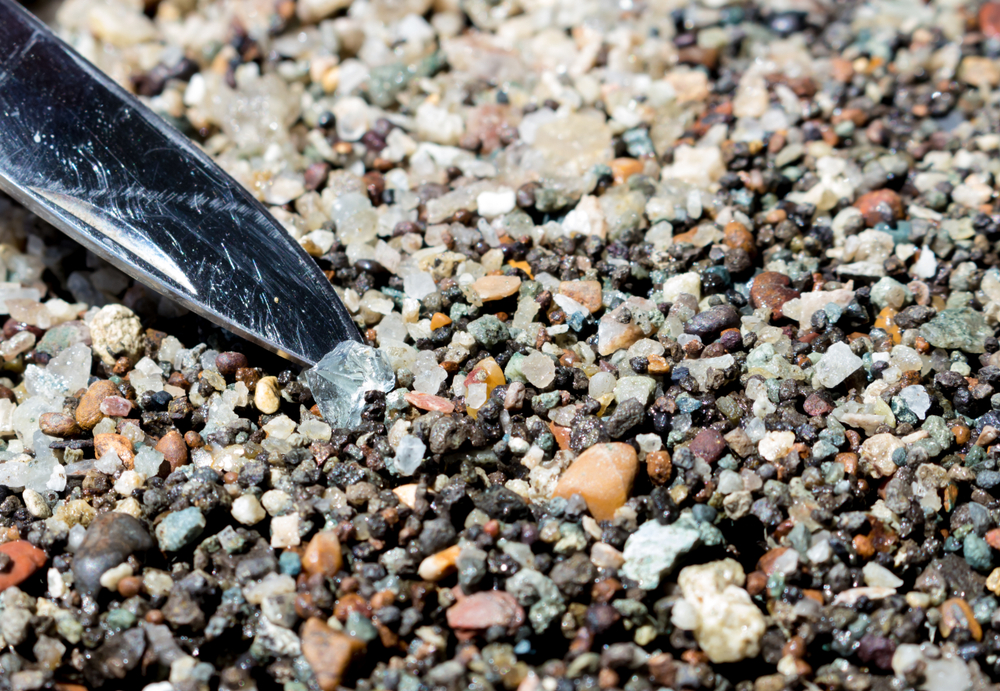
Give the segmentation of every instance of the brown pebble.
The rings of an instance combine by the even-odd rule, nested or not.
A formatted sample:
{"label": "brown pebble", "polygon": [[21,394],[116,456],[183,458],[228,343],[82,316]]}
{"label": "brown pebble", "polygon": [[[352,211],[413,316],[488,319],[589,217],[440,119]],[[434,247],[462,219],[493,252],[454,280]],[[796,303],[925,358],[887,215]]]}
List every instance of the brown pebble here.
{"label": "brown pebble", "polygon": [[661,653],[652,654],[647,663],[650,674],[658,685],[665,687],[672,687],[676,684],[677,669],[677,665],[670,653]]}
{"label": "brown pebble", "polygon": [[166,620],[161,610],[157,609],[151,609],[145,614],[144,620],[152,624],[161,624]]}
{"label": "brown pebble", "polygon": [[330,165],[325,162],[318,162],[312,164],[307,167],[304,173],[304,184],[307,190],[314,191],[320,188],[326,183],[330,169]]}
{"label": "brown pebble", "polygon": [[618,686],[619,682],[619,674],[612,669],[608,668],[603,668],[599,670],[598,677],[598,685],[600,689],[605,690],[612,689]]}
{"label": "brown pebble", "polygon": [[790,655],[796,658],[800,658],[804,657],[806,650],[806,645],[804,640],[799,636],[794,636],[785,643],[782,649],[782,656]]}
{"label": "brown pebble", "polygon": [[340,542],[335,531],[323,531],[318,533],[311,539],[302,556],[302,569],[307,575],[320,574],[331,578],[340,571],[342,564],[342,554]]}
{"label": "brown pebble", "polygon": [[743,224],[737,221],[731,221],[725,225],[724,234],[724,242],[726,246],[732,249],[738,248],[743,250],[752,257],[756,256],[757,251],[753,235]]}
{"label": "brown pebble", "polygon": [[309,618],[301,629],[301,645],[303,654],[310,666],[322,691],[333,691],[339,687],[346,671],[354,658],[365,650],[365,643],[344,633],[335,631],[319,618]]}
{"label": "brown pebble", "polygon": [[236,380],[245,384],[250,392],[253,393],[257,384],[262,376],[262,375],[258,369],[247,367],[241,367],[236,370],[235,377]]}
{"label": "brown pebble", "polygon": [[4,399],[8,400],[12,402],[16,402],[16,395],[13,390],[8,387],[0,385],[0,399]]}
{"label": "brown pebble", "polygon": [[971,606],[962,598],[951,598],[942,603],[940,608],[941,614],[939,628],[943,637],[948,638],[952,632],[958,629],[966,630],[977,641],[982,640],[983,633],[980,624],[976,621]]}
{"label": "brown pebble", "polygon": [[184,441],[189,448],[200,448],[204,446],[204,441],[200,434],[194,430],[190,430],[184,434]]}
{"label": "brown pebble", "polygon": [[40,431],[47,435],[60,438],[64,438],[78,435],[82,431],[73,416],[57,412],[50,412],[41,414],[38,420]]}
{"label": "brown pebble", "polygon": [[132,368],[132,362],[128,356],[120,356],[115,362],[112,368],[112,373],[118,376],[122,376],[129,372]]}
{"label": "brown pebble", "polygon": [[216,366],[220,374],[226,377],[233,377],[239,369],[248,367],[248,361],[245,355],[242,353],[227,351],[218,354],[216,358]]}
{"label": "brown pebble", "polygon": [[752,596],[762,593],[766,587],[768,577],[763,571],[757,570],[747,575],[746,586],[747,592]]}
{"label": "brown pebble", "polygon": [[135,576],[129,576],[121,579],[118,583],[117,589],[120,595],[126,598],[134,597],[140,593],[141,591],[143,581],[141,577]]}
{"label": "brown pebble", "polygon": [[860,210],[868,227],[872,227],[881,222],[891,223],[903,217],[903,209],[902,202],[898,194],[892,190],[882,189],[869,192],[861,196],[853,205]]}
{"label": "brown pebble", "polygon": [[705,428],[700,431],[692,441],[689,446],[690,451],[701,458],[706,462],[710,464],[718,460],[722,455],[726,448],[726,442],[723,436],[719,431],[712,428]]}
{"label": "brown pebble", "polygon": [[813,417],[824,416],[833,411],[833,406],[822,396],[818,393],[814,392],[807,397],[803,404],[803,408],[807,414]]}
{"label": "brown pebble", "polygon": [[95,455],[98,459],[110,451],[116,453],[126,469],[131,470],[134,465],[134,453],[131,440],[123,435],[111,433],[105,433],[94,435]]}
{"label": "brown pebble", "polygon": [[190,384],[181,372],[175,371],[170,376],[167,382],[169,385],[186,390],[190,388]]}
{"label": "brown pebble", "polygon": [[170,465],[171,472],[176,470],[188,462],[188,446],[184,437],[175,429],[171,429],[157,442],[155,449],[163,454],[164,458]]}
{"label": "brown pebble", "polygon": [[75,415],[77,424],[84,430],[90,430],[106,416],[100,411],[100,406],[104,399],[111,396],[119,396],[120,392],[115,384],[107,380],[99,380],[91,385],[80,399]]}
{"label": "brown pebble", "polygon": [[774,572],[776,560],[788,551],[788,547],[778,547],[770,550],[760,557],[757,563],[757,569],[769,576]]}
{"label": "brown pebble", "polygon": [[670,456],[668,452],[664,450],[659,450],[647,454],[646,458],[647,472],[652,482],[657,485],[665,485],[670,481],[672,469],[672,464]]}
{"label": "brown pebble", "polygon": [[755,308],[765,307],[771,309],[773,318],[781,318],[783,315],[781,310],[783,305],[790,300],[801,296],[799,291],[789,287],[790,278],[782,273],[766,271],[754,277],[750,293],[752,303]]}
{"label": "brown pebble", "polygon": [[853,538],[852,543],[856,551],[860,557],[867,559],[874,555],[875,551],[871,541],[867,536],[858,534]]}

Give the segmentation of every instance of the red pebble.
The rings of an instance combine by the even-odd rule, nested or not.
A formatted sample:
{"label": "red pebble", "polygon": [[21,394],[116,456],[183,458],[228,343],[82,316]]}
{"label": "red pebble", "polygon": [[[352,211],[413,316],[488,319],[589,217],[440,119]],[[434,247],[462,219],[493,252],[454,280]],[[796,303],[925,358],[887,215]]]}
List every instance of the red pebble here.
{"label": "red pebble", "polygon": [[12,566],[7,570],[0,573],[0,592],[9,587],[19,585],[46,563],[47,559],[46,553],[24,540],[17,540],[0,545],[0,552],[9,556],[13,562]]}

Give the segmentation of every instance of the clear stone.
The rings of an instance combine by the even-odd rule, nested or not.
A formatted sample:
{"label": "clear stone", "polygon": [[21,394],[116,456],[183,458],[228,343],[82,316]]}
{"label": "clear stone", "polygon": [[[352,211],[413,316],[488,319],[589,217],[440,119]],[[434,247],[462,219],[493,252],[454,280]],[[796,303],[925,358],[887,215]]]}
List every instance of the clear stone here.
{"label": "clear stone", "polygon": [[403,276],[404,290],[406,295],[419,301],[438,290],[433,277],[430,273],[424,271],[411,271]]}
{"label": "clear stone", "polygon": [[930,407],[931,403],[929,395],[924,387],[920,385],[911,385],[902,389],[899,394],[909,410],[915,414],[921,420],[925,418],[926,414]]}
{"label": "clear stone", "polygon": [[313,419],[301,423],[299,426],[299,433],[303,436],[310,440],[324,442],[329,441],[332,434],[332,430],[328,424],[319,420]]}
{"label": "clear stone", "polygon": [[395,377],[392,367],[381,351],[354,341],[343,341],[314,367],[305,372],[305,377],[325,419],[334,428],[355,428],[361,425],[361,415],[365,408],[365,392],[373,390],[389,393],[395,386]]}
{"label": "clear stone", "polygon": [[157,475],[164,460],[164,455],[152,447],[143,445],[135,455],[134,464],[134,470],[148,478]]}
{"label": "clear stone", "polygon": [[41,415],[48,412],[62,412],[62,398],[51,398],[44,396],[34,396],[26,400],[13,411],[12,418],[12,426],[18,437],[22,442],[33,439],[33,435],[39,429],[38,420]]}
{"label": "clear stone", "polygon": [[417,471],[423,460],[426,449],[426,444],[414,435],[406,434],[400,441],[396,449],[396,454],[394,463],[397,470],[401,475],[411,475]]}
{"label": "clear stone", "polygon": [[835,387],[860,368],[863,364],[861,358],[854,354],[846,343],[840,342],[831,346],[816,365],[814,379],[818,385],[827,388]]}
{"label": "clear stone", "polygon": [[63,395],[70,395],[86,387],[90,375],[92,355],[90,347],[78,342],[55,357],[43,368],[36,365],[30,365],[26,368],[24,380],[27,391],[31,396],[56,394]]}
{"label": "clear stone", "polygon": [[100,472],[108,475],[112,475],[122,467],[122,461],[116,452],[109,450],[101,457],[95,461],[94,468]]}

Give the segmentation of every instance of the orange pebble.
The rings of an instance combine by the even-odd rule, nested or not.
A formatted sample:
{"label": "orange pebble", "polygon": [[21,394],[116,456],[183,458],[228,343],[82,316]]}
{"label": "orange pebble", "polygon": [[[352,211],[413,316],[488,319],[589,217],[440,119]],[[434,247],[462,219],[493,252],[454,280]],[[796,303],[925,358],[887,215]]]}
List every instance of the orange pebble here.
{"label": "orange pebble", "polygon": [[615,184],[623,184],[633,175],[640,174],[643,170],[643,163],[633,158],[619,158],[612,161],[611,166]]}
{"label": "orange pebble", "polygon": [[447,315],[437,311],[431,318],[431,329],[434,330],[448,325],[452,323],[452,319]]}
{"label": "orange pebble", "polygon": [[901,330],[895,322],[894,317],[898,314],[896,310],[890,307],[885,307],[879,314],[875,322],[875,327],[882,329],[888,333],[892,339],[894,344],[899,344],[901,341]]}

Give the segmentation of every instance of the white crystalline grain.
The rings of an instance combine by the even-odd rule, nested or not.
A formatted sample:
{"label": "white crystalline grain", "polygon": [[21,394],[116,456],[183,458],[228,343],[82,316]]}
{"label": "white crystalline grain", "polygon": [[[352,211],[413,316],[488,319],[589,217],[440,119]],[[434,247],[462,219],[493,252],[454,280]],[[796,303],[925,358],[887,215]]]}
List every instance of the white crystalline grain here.
{"label": "white crystalline grain", "polygon": [[831,346],[816,365],[814,377],[816,384],[825,388],[831,388],[835,387],[860,368],[863,363],[860,357],[854,354],[846,343],[840,342]]}
{"label": "white crystalline grain", "polygon": [[413,371],[415,375],[413,385],[414,391],[436,395],[447,378],[447,371],[439,365],[435,356],[432,351],[419,351],[414,362]]}
{"label": "white crystalline grain", "polygon": [[926,390],[922,385],[911,385],[902,389],[899,394],[909,410],[915,414],[921,420],[925,419],[928,410],[929,410],[931,402],[929,395]]}
{"label": "white crystalline grain", "polygon": [[527,356],[521,364],[521,372],[532,386],[543,388],[551,384],[554,379],[556,370],[555,365],[551,357],[535,350]]}
{"label": "white crystalline grain", "polygon": [[413,435],[407,434],[402,437],[396,449],[395,461],[394,462],[397,470],[401,475],[408,476],[416,472],[422,463],[426,449],[425,443],[419,438]]}
{"label": "white crystalline grain", "polygon": [[304,373],[307,382],[325,420],[335,429],[360,427],[365,406],[365,394],[369,391],[391,392],[395,385],[395,377],[392,367],[380,351],[352,340],[341,343],[315,366]]}
{"label": "white crystalline grain", "polygon": [[407,296],[418,300],[422,300],[436,291],[437,287],[431,274],[424,271],[411,271],[403,276],[404,290]]}
{"label": "white crystalline grain", "polygon": [[684,596],[683,605],[679,610],[675,604],[673,619],[675,624],[692,631],[699,645],[713,663],[735,662],[758,655],[760,648],[760,640],[766,628],[764,617],[743,587],[745,577],[742,567],[732,558],[706,564],[686,567],[678,574],[678,583]]}

